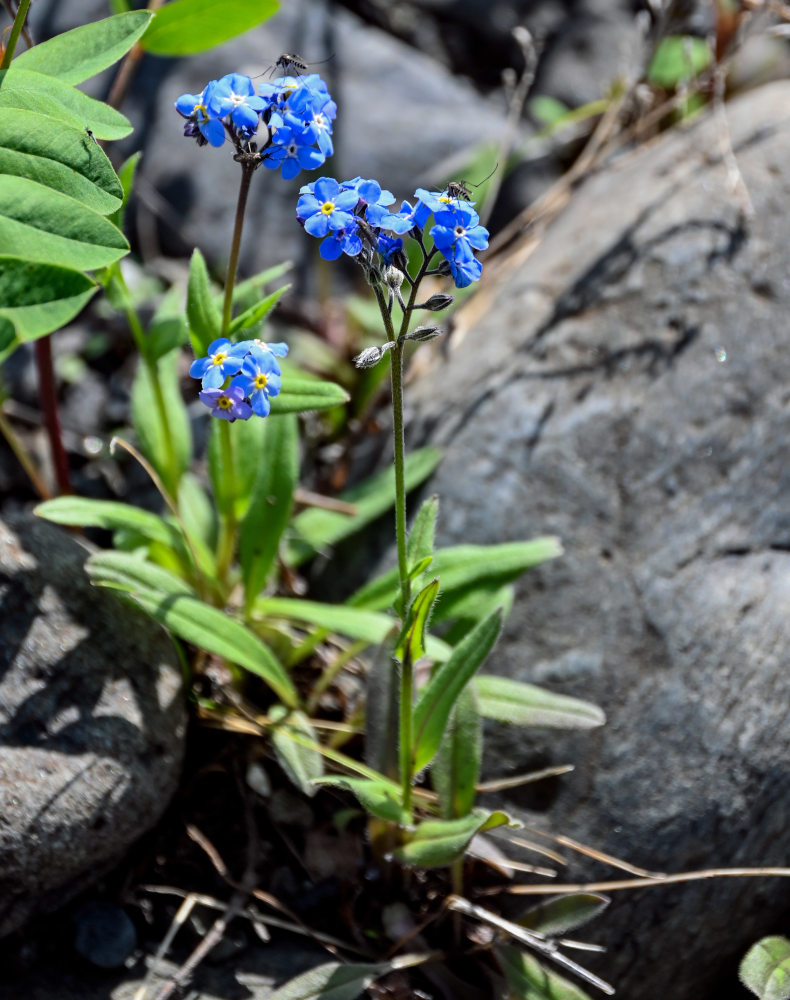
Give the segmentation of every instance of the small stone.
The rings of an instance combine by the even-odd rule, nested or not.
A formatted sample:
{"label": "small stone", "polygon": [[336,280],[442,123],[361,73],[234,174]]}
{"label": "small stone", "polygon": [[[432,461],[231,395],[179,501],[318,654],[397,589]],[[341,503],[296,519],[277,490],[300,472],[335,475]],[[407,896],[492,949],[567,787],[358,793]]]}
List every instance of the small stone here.
{"label": "small stone", "polygon": [[78,909],[73,918],[76,928],[74,948],[80,955],[92,964],[100,968],[109,969],[121,967],[137,946],[137,934],[134,924],[126,912],[120,906],[108,902],[92,901],[85,904]]}

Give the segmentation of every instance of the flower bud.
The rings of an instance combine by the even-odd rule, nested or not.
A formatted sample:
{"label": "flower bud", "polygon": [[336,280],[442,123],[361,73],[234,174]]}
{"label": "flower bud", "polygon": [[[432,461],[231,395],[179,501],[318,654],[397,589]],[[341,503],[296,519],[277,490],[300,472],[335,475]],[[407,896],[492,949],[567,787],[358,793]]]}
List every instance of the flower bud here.
{"label": "flower bud", "polygon": [[423,342],[431,340],[439,336],[441,332],[439,328],[435,327],[423,326],[405,335],[404,339],[419,342]]}
{"label": "flower bud", "polygon": [[397,268],[390,265],[386,269],[384,273],[384,279],[387,286],[395,290],[401,287],[404,277],[403,273]]}
{"label": "flower bud", "polygon": [[375,366],[394,345],[394,342],[388,342],[380,347],[378,346],[372,346],[365,349],[360,354],[353,358],[354,366],[360,369],[367,369]]}
{"label": "flower bud", "polygon": [[415,306],[415,308],[423,309],[431,311],[440,311],[448,307],[454,300],[454,296],[443,293],[439,293],[431,296],[425,303]]}

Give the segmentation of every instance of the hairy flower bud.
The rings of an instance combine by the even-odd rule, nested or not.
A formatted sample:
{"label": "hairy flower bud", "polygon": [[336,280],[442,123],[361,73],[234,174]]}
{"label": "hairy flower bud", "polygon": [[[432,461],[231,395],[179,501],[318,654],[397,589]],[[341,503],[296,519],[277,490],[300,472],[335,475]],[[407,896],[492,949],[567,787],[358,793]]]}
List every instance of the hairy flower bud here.
{"label": "hairy flower bud", "polygon": [[438,327],[423,326],[405,335],[404,339],[419,342],[423,342],[431,340],[439,336],[441,332]]}
{"label": "hairy flower bud", "polygon": [[367,369],[375,366],[394,345],[394,342],[388,342],[381,346],[372,346],[365,349],[360,354],[353,358],[353,362],[356,367],[360,369]]}
{"label": "hairy flower bud", "polygon": [[423,309],[431,311],[440,311],[448,307],[454,300],[454,296],[444,293],[433,294],[426,302],[425,302],[414,307],[418,309]]}
{"label": "hairy flower bud", "polygon": [[384,279],[387,286],[395,290],[399,289],[401,287],[404,277],[402,271],[393,266],[388,266],[384,273]]}

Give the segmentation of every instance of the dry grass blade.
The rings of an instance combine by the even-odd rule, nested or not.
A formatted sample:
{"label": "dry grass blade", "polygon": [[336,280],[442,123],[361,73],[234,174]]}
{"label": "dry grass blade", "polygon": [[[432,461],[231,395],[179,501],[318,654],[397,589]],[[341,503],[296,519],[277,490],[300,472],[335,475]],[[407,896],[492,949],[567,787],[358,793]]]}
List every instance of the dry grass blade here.
{"label": "dry grass blade", "polygon": [[574,765],[569,764],[549,767],[536,771],[528,772],[524,774],[507,777],[477,784],[476,789],[478,793],[496,792],[519,787],[523,785],[568,773],[574,770]]}
{"label": "dry grass blade", "polygon": [[498,890],[506,894],[525,895],[540,895],[564,893],[617,891],[623,889],[645,888],[714,878],[731,877],[790,877],[790,868],[772,867],[757,867],[753,868],[716,868],[662,875],[655,875],[648,878],[641,878],[595,882],[542,885],[517,885]]}
{"label": "dry grass blade", "polygon": [[559,845],[567,847],[576,852],[609,865],[615,868],[643,878],[660,879],[665,877],[665,873],[652,871],[636,866],[597,849],[584,844],[564,835],[554,835],[525,825],[525,830],[534,835],[548,839]]}

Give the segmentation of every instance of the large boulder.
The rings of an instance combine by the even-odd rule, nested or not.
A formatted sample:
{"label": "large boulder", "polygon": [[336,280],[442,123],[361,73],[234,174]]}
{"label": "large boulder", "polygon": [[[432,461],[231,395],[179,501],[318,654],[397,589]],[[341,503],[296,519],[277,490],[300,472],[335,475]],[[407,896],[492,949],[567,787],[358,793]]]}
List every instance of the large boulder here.
{"label": "large boulder", "polygon": [[0,936],[14,930],[34,914],[55,909],[124,856],[133,842],[159,820],[175,789],[183,756],[186,716],[180,667],[171,641],[160,627],[112,594],[93,588],[83,570],[87,550],[61,529],[32,517],[16,516],[0,523]]}
{"label": "large boulder", "polygon": [[[560,535],[566,554],[525,578],[496,657],[495,670],[599,703],[609,718],[602,731],[567,736],[502,728],[490,734],[490,758],[518,773],[536,764],[573,762],[577,769],[540,796],[511,794],[506,803],[533,821],[646,868],[669,873],[712,866],[790,865],[790,460],[790,353],[788,349],[790,211],[790,84],[778,83],[744,96],[726,108],[733,151],[755,211],[750,219],[730,161],[722,155],[726,125],[710,116],[618,159],[587,181],[529,259],[518,247],[509,262],[489,262],[489,282],[474,302],[476,323],[459,344],[411,389],[410,445],[440,444],[446,456],[431,486],[442,498],[441,542],[490,543],[548,533]],[[622,997],[720,998],[735,985],[734,958],[763,932],[780,930],[790,887],[785,879],[726,879],[620,894],[589,935],[610,948],[588,964],[614,983]],[[613,878],[619,873],[596,864],[585,872],[589,878]]]}

